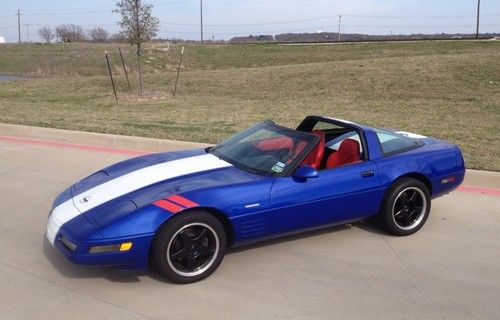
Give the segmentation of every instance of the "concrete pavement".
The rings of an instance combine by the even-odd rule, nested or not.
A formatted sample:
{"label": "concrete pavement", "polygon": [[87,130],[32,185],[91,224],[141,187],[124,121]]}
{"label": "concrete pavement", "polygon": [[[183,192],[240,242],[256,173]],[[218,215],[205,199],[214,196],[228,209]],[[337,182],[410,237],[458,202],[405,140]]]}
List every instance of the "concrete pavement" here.
{"label": "concrete pavement", "polygon": [[[131,156],[126,154],[49,145],[0,140],[0,192],[1,196],[0,243],[0,319],[257,319],[496,319],[500,313],[500,214],[500,197],[494,193],[466,192],[458,191],[434,201],[430,218],[424,228],[413,236],[401,238],[389,236],[368,224],[357,224],[308,233],[230,251],[216,273],[202,282],[180,286],[163,281],[155,272],[140,275],[112,269],[76,266],[69,263],[48,244],[44,236],[47,217],[51,202],[60,191],[76,180],[102,167]],[[467,184],[492,190],[500,189],[499,173],[486,174],[476,173],[484,178],[468,177]]]}

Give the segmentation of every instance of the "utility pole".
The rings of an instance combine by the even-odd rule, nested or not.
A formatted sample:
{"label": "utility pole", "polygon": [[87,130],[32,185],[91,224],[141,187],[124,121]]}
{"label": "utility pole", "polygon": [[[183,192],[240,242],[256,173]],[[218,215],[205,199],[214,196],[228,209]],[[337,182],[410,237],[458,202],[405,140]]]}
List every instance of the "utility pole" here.
{"label": "utility pole", "polygon": [[338,15],[338,42],[342,41],[341,40],[341,20],[342,16],[340,15]]}
{"label": "utility pole", "polygon": [[21,33],[20,18],[21,14],[20,13],[20,9],[17,10],[18,22],[18,42],[21,43]]}
{"label": "utility pole", "polygon": [[29,42],[30,41],[29,36],[29,27],[30,25],[29,24],[25,24],[26,28],[27,42]]}
{"label": "utility pole", "polygon": [[476,39],[479,38],[479,31],[480,15],[480,0],[478,0],[477,13],[477,17],[476,34]]}
{"label": "utility pole", "polygon": [[200,34],[201,44],[203,44],[203,5],[202,1],[204,0],[200,0]]}

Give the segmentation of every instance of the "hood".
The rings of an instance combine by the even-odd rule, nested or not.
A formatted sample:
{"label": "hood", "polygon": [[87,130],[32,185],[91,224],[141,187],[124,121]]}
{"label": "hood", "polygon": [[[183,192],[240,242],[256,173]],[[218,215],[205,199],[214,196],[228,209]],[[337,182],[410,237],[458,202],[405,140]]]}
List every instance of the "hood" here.
{"label": "hood", "polygon": [[[94,174],[78,183],[73,189],[74,194],[72,198],[73,203],[78,212],[97,228],[105,227],[141,208],[146,206],[157,200],[176,194],[184,194],[188,192],[202,191],[205,196],[207,190],[220,187],[238,185],[260,180],[266,178],[237,169],[227,162],[203,151],[198,153],[159,155],[162,160],[158,158],[143,157],[132,159],[128,163],[133,165],[126,170],[127,162],[118,164],[102,170],[103,174]],[[95,186],[88,180],[94,180]],[[77,193],[78,189],[85,191]]]}
{"label": "hood", "polygon": [[75,206],[82,214],[110,201],[156,184],[186,176],[197,174],[232,166],[231,164],[212,155],[203,152],[202,154],[197,153],[193,154],[160,154],[149,157],[143,157],[132,159],[104,169],[74,185],[72,189],[72,197]]}
{"label": "hood", "polygon": [[156,153],[133,158],[125,160],[104,168],[97,172],[77,182],[70,188],[72,196],[76,196],[90,189],[124,175],[147,167],[162,163],[199,155],[207,154],[203,149],[174,152]]}
{"label": "hood", "polygon": [[229,163],[201,150],[154,154],[130,159],[103,169],[83,179],[61,194],[54,203],[53,211],[49,219],[49,225],[55,225],[47,231],[47,236],[53,244],[59,228],[65,225],[84,218],[98,229],[105,227],[145,206],[155,201],[173,194],[178,194],[190,191],[206,190],[224,185],[228,186],[263,179],[263,177],[245,172],[234,167]]}
{"label": "hood", "polygon": [[134,212],[143,212],[137,209],[143,208],[160,199],[166,198],[173,195],[183,195],[189,200],[194,201],[201,206],[209,206],[218,198],[218,192],[227,188],[232,189],[236,186],[264,180],[269,177],[260,176],[243,171],[232,166],[225,166],[220,168],[211,170],[203,171],[191,174],[173,177],[135,190],[120,197],[111,200],[85,212],[84,215],[92,224],[98,228],[106,227],[111,225],[122,218]]}

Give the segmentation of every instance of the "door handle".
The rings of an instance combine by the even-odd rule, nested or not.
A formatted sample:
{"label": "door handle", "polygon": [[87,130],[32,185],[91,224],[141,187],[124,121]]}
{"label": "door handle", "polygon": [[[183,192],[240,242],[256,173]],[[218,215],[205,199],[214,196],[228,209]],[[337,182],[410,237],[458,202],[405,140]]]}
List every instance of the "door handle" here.
{"label": "door handle", "polygon": [[365,170],[367,171],[362,171],[361,174],[361,176],[365,178],[368,177],[373,177],[374,175],[374,171],[372,170]]}

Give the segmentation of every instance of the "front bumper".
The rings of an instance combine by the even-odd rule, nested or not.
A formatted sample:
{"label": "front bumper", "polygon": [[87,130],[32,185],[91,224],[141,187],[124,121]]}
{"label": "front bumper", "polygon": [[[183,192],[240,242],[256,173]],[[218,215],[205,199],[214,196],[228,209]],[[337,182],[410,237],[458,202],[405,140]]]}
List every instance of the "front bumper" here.
{"label": "front bumper", "polygon": [[[129,269],[142,270],[147,269],[150,249],[154,234],[146,234],[110,239],[88,240],[83,240],[77,239],[62,226],[54,237],[53,246],[71,262],[77,264],[87,265],[114,266],[123,267]],[[132,242],[132,247],[126,251],[118,251],[99,253],[90,253],[90,248],[97,246],[103,246],[119,244],[119,243]],[[47,233],[53,232],[49,223]]]}

